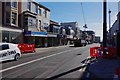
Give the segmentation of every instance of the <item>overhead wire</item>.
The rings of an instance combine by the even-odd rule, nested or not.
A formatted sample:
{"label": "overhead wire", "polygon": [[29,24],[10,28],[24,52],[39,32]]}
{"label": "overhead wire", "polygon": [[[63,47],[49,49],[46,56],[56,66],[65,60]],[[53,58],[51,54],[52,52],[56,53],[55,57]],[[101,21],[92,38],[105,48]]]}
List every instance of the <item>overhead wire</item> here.
{"label": "overhead wire", "polygon": [[83,5],[81,1],[82,14],[83,14],[84,24],[86,25],[82,26],[86,29],[87,27],[85,15]]}

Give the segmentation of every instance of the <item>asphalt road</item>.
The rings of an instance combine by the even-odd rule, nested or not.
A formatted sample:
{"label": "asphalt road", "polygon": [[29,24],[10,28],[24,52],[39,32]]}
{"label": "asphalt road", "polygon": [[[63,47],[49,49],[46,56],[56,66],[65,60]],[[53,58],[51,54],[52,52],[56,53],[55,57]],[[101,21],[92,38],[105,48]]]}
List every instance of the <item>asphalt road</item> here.
{"label": "asphalt road", "polygon": [[2,64],[2,70],[1,68],[0,73],[2,73],[2,76],[3,80],[6,79],[13,80],[13,79],[15,80],[19,78],[22,79],[34,80],[38,79],[39,80],[49,78],[59,75],[59,78],[74,78],[78,79],[83,76],[82,75],[84,71],[85,70],[79,67],[84,64],[80,63],[89,56],[89,48],[94,46],[98,46],[98,44],[91,44],[84,47],[76,47],[70,46],[58,47],[42,49],[37,49],[37,52],[35,53],[31,53],[22,55],[20,59],[17,61],[8,61],[0,64],[1,66]]}

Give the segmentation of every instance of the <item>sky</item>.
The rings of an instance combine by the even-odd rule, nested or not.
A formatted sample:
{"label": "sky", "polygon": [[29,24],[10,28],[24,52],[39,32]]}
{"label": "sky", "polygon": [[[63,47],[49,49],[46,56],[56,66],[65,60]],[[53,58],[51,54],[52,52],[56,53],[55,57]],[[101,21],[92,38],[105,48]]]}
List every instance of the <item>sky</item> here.
{"label": "sky", "polygon": [[[81,2],[41,2],[38,0],[36,0],[36,1],[50,9],[51,11],[50,19],[60,23],[62,22],[66,22],[77,21],[79,24],[80,29],[83,30],[84,30],[83,27],[85,23],[84,21],[82,9],[81,4]],[[95,35],[98,36],[102,37],[101,38],[102,41],[103,33],[102,35],[103,31],[103,25],[102,27],[103,23],[103,3],[101,2],[82,2],[83,7],[84,11],[85,18],[88,29],[86,30],[91,30],[95,31]],[[117,18],[118,8],[118,3],[116,2],[111,2],[107,3],[107,9],[108,11],[109,9],[112,11],[111,14],[111,26],[114,23]],[[107,23],[110,20],[109,19],[109,18],[107,17]],[[107,10],[107,14],[107,15],[108,16],[108,12]],[[108,23],[107,24],[108,26],[109,27]],[[106,28],[108,29],[110,28],[108,28]]]}

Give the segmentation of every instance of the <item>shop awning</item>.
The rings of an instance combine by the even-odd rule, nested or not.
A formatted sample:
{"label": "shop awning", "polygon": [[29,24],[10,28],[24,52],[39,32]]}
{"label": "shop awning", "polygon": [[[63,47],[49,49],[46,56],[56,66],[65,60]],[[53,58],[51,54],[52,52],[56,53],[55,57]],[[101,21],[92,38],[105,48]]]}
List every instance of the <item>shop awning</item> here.
{"label": "shop awning", "polygon": [[57,35],[55,34],[48,34],[48,37],[57,37]]}

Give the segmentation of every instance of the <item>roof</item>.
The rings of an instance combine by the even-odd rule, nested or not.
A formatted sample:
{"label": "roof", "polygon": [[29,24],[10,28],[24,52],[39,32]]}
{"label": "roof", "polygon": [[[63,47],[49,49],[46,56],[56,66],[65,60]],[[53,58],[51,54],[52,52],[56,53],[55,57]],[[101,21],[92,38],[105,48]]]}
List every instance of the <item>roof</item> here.
{"label": "roof", "polygon": [[95,34],[95,32],[93,31],[84,31],[82,32],[87,32],[89,34]]}
{"label": "roof", "polygon": [[54,21],[50,20],[50,24],[53,25],[60,26],[59,23]]}
{"label": "roof", "polygon": [[37,2],[33,1],[32,2],[45,9],[49,11],[50,11],[50,9],[44,6]]}
{"label": "roof", "polygon": [[73,23],[79,23],[77,22],[63,22],[60,24],[64,24]]}

